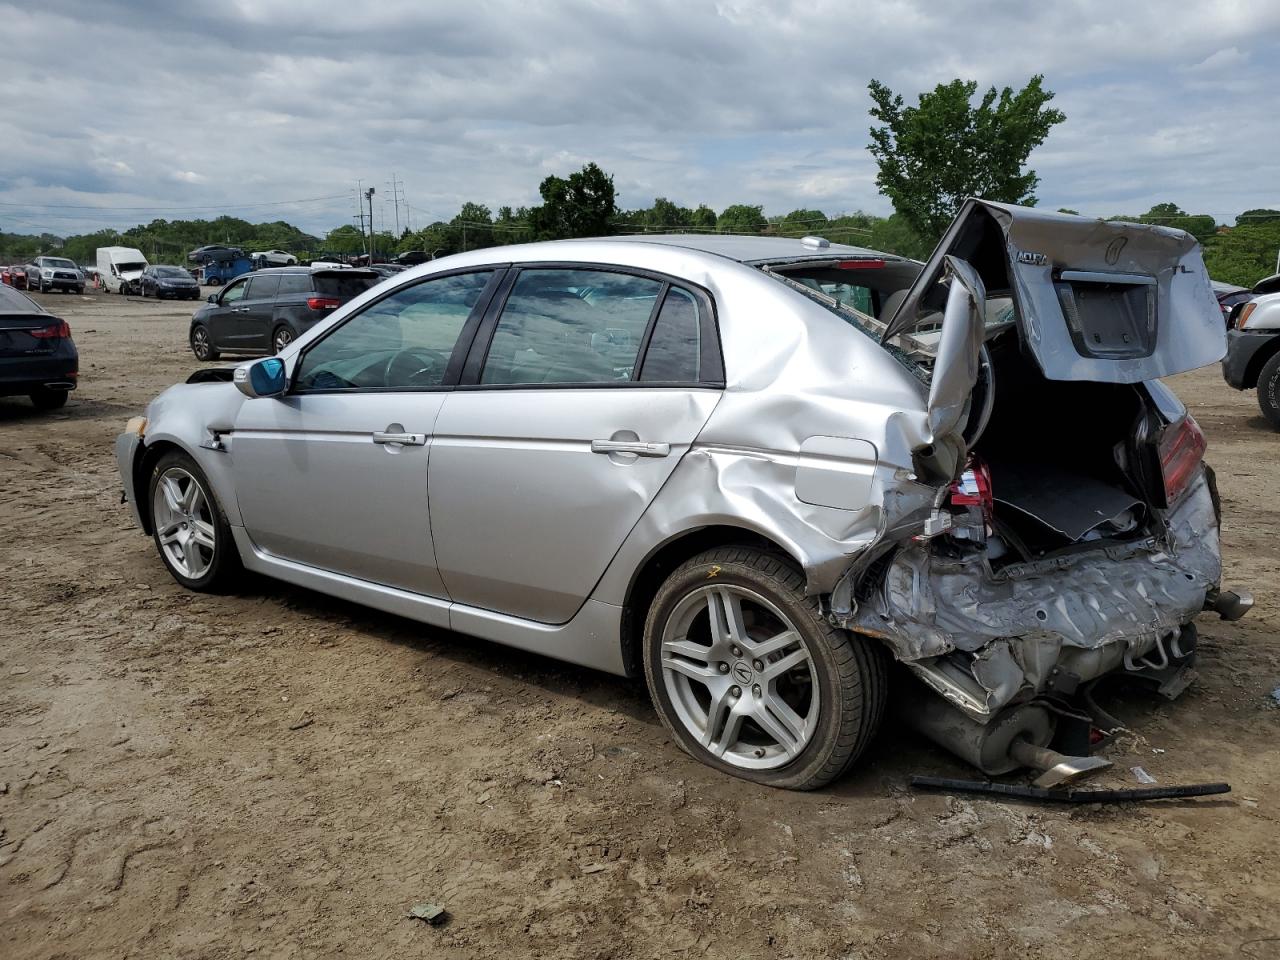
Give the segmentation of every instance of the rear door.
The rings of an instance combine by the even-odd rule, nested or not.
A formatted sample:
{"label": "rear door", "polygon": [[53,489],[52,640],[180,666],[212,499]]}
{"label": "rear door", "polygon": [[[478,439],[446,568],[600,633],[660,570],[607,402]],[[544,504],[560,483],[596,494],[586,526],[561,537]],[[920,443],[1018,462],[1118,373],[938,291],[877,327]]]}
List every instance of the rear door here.
{"label": "rear door", "polygon": [[1164,377],[1216,362],[1226,352],[1225,330],[1196,239],[1182,231],[1147,225],[1104,221],[970,199],[963,207],[885,330],[885,341],[933,320],[948,296],[942,283],[949,256],[970,263],[990,295],[1012,297],[1024,347],[1032,352],[1047,379],[1133,383]]}
{"label": "rear door", "polygon": [[473,344],[461,385],[446,398],[432,441],[430,495],[432,534],[443,581],[457,603],[546,623],[566,623],[589,596],[617,550],[696,437],[720,397],[724,377],[711,300],[705,293],[667,279],[602,267],[525,267],[511,273]]}

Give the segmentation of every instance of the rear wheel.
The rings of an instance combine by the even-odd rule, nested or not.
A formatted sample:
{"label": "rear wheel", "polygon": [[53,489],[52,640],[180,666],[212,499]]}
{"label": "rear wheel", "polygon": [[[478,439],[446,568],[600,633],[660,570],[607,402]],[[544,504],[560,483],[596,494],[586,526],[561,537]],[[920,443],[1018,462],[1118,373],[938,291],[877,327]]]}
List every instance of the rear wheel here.
{"label": "rear wheel", "polygon": [[202,361],[211,361],[219,359],[220,354],[212,343],[208,328],[202,324],[198,324],[192,327],[190,334],[190,344],[196,358]]}
{"label": "rear wheel", "polygon": [[1280,429],[1280,352],[1267,361],[1259,375],[1257,385],[1258,401],[1262,413],[1276,429]]}
{"label": "rear wheel", "polygon": [[287,347],[295,338],[293,330],[289,326],[281,325],[274,330],[272,337],[272,353],[277,354]]}
{"label": "rear wheel", "polygon": [[816,598],[804,596],[804,577],[784,558],[748,548],[730,547],[708,551],[686,562],[669,577],[651,604],[644,633],[644,664],[647,683],[660,718],[683,749],[710,766],[742,778],[781,788],[815,789],[836,779],[862,754],[882,719],[888,675],[884,650],[863,637],[831,626],[823,617]]}
{"label": "rear wheel", "polygon": [[61,408],[66,404],[69,394],[68,390],[60,390],[40,389],[30,394],[30,399],[34,406],[43,410],[49,410]]}
{"label": "rear wheel", "polygon": [[204,473],[190,456],[177,450],[163,454],[153,468],[148,483],[153,538],[163,561],[177,582],[188,589],[203,592],[225,586],[240,567],[229,524],[216,501]]}

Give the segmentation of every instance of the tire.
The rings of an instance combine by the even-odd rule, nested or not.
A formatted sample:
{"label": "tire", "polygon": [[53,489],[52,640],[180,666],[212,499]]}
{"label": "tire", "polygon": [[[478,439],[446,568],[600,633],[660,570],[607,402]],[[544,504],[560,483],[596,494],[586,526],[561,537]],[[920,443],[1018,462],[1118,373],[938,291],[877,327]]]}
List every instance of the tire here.
{"label": "tire", "polygon": [[1260,372],[1257,383],[1257,391],[1260,410],[1275,429],[1280,430],[1280,351],[1267,361]]}
{"label": "tire", "polygon": [[197,324],[192,326],[189,336],[190,345],[197,359],[203,361],[217,361],[220,357],[220,353],[213,345],[210,332],[205,324]]}
{"label": "tire", "polygon": [[271,354],[275,355],[288,346],[295,338],[295,334],[291,327],[284,325],[279,325],[273,331],[271,341]]}
{"label": "tire", "polygon": [[152,468],[147,485],[147,507],[150,512],[153,540],[166,567],[179,584],[192,591],[209,592],[227,587],[242,568],[227,519],[216,499],[205,475],[197,463],[185,452],[173,450],[162,455]]}
{"label": "tire", "polygon": [[69,390],[53,390],[39,389],[29,395],[31,401],[36,408],[42,410],[50,410],[62,408],[68,402]]}
{"label": "tire", "polygon": [[[887,694],[887,653],[872,640],[831,626],[823,617],[816,598],[804,596],[805,579],[787,558],[744,547],[722,547],[700,554],[677,568],[660,588],[647,613],[643,642],[645,680],[660,718],[681,749],[719,771],[773,787],[807,790],[823,787],[844,773],[865,750],[882,720]],[[744,628],[712,641],[711,611],[735,609]],[[664,641],[681,647],[664,652]],[[732,637],[747,639],[741,647]]]}

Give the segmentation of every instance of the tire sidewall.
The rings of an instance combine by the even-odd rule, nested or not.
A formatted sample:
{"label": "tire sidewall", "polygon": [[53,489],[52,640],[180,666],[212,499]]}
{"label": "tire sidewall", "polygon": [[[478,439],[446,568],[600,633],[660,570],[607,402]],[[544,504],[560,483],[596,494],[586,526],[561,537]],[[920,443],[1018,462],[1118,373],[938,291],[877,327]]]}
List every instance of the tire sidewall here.
{"label": "tire sidewall", "polygon": [[[644,672],[649,690],[664,725],[683,750],[714,769],[754,782],[783,788],[801,786],[826,765],[840,735],[840,720],[845,692],[840,686],[833,656],[820,625],[815,620],[818,608],[772,586],[766,578],[749,566],[731,561],[707,561],[683,565],[659,588],[646,619],[643,643]],[[744,769],[716,757],[704,748],[679,719],[668,692],[661,668],[661,642],[666,624],[679,602],[690,593],[711,583],[742,586],[764,597],[781,610],[797,629],[811,657],[820,700],[818,727],[800,754],[785,766],[767,770]]]}
{"label": "tire sidewall", "polygon": [[[190,338],[190,344],[194,354],[198,360],[205,361],[212,359],[213,355],[211,336],[208,327],[201,324],[192,327]],[[203,357],[196,346],[196,331],[204,331],[206,346]]]}
{"label": "tire sidewall", "polygon": [[[203,470],[189,455],[180,451],[171,451],[159,457],[148,475],[146,504],[153,541],[165,567],[178,583],[189,590],[198,591],[210,590],[223,579],[224,570],[229,566],[229,555],[236,553],[229,525]],[[202,577],[193,579],[184,575],[174,567],[160,542],[154,504],[156,488],[161,477],[172,467],[179,467],[191,475],[200,486],[209,505],[215,531],[215,542],[213,556],[209,568]]]}
{"label": "tire sidewall", "polygon": [[1258,378],[1257,390],[1259,406],[1261,411],[1274,428],[1280,429],[1280,353],[1276,353],[1263,367]]}

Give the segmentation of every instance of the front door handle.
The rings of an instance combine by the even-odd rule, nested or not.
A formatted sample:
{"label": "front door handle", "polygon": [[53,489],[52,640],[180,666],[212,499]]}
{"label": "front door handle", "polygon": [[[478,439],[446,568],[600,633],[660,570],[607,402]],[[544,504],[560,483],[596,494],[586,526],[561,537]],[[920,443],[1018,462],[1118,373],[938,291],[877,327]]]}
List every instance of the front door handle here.
{"label": "front door handle", "polygon": [[670,444],[663,442],[653,442],[597,439],[591,441],[591,453],[611,454],[618,453],[633,454],[643,457],[667,457],[670,453]]}
{"label": "front door handle", "polygon": [[422,433],[394,432],[387,432],[379,431],[372,434],[372,441],[377,444],[426,445],[426,435]]}

